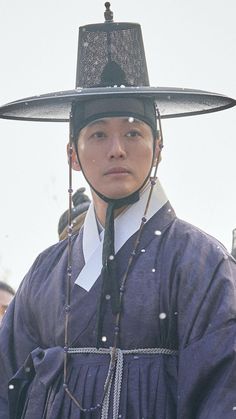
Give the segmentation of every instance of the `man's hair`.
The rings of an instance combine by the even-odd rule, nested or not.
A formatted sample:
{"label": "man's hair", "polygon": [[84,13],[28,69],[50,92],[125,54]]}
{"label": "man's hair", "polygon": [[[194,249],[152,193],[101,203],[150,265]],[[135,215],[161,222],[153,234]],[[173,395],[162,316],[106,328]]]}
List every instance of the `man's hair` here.
{"label": "man's hair", "polygon": [[13,288],[5,282],[4,281],[0,281],[0,290],[1,290],[5,291],[13,295],[14,297],[15,293],[15,292]]}

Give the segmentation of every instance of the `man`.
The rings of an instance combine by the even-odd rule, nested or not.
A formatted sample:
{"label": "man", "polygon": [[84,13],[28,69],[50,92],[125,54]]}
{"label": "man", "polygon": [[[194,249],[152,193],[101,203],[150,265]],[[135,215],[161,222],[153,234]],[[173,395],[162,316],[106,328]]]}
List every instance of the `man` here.
{"label": "man", "polygon": [[[98,38],[107,32],[107,59],[99,77],[87,65],[82,74],[84,90],[73,93],[70,115],[70,142],[68,147],[69,163],[74,170],[81,171],[90,186],[93,199],[86,216],[83,228],[75,235],[69,222],[69,241],[62,240],[39,255],[21,285],[17,294],[6,315],[0,337],[1,377],[0,386],[2,417],[32,419],[88,419],[138,419],[211,419],[234,418],[236,409],[236,378],[235,343],[236,321],[235,286],[236,262],[217,241],[195,227],[177,218],[156,176],[163,140],[156,95],[147,88],[110,88],[111,79],[128,86],[137,75],[137,57],[132,68],[127,57],[117,53],[117,57],[124,58],[122,66],[111,59],[111,53],[128,43],[120,43],[118,37],[137,40],[137,35],[123,33],[125,24],[121,24],[121,34],[116,25],[110,22],[100,28],[96,25],[81,30],[82,37],[88,35],[95,61],[99,61]],[[195,98],[193,93],[188,103],[188,95],[172,91],[173,97],[178,98],[183,109],[174,109],[185,114],[194,101],[194,110],[202,112],[206,102]],[[42,97],[42,103],[59,113],[70,97],[68,93],[63,96]],[[49,108],[44,112],[40,101],[33,99],[32,109],[27,101],[27,118],[47,118]],[[90,43],[82,42],[86,52],[80,50],[80,59],[92,62],[88,50]],[[158,97],[165,105],[166,113],[171,112],[165,95],[158,91]],[[14,112],[20,112],[19,117],[26,117],[21,103],[14,105]],[[2,114],[13,111],[12,106],[2,109]],[[93,87],[86,89],[87,84],[93,77]],[[137,53],[137,46],[127,51]],[[228,107],[231,101],[224,97]],[[40,109],[35,110],[36,101]],[[145,65],[139,65],[142,72]],[[124,71],[127,61],[128,69]]]}
{"label": "man", "polygon": [[8,306],[13,298],[13,297],[15,294],[14,290],[6,283],[2,281],[0,281],[0,324]]}

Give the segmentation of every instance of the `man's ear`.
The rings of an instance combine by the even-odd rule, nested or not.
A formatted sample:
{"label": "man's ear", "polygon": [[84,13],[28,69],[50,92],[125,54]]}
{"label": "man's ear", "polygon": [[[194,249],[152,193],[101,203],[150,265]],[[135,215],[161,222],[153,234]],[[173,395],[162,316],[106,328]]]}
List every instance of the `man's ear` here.
{"label": "man's ear", "polygon": [[[77,155],[74,144],[72,146],[72,157],[71,155],[72,161],[72,169],[76,171],[81,171],[81,169],[80,165],[78,161]],[[71,145],[67,144],[67,148],[68,164],[69,162],[69,157],[70,153],[69,152],[70,146]]]}
{"label": "man's ear", "polygon": [[158,160],[159,163],[160,162],[162,158],[161,153],[162,149],[161,144],[161,138],[159,137],[158,136],[156,140],[155,153],[154,151],[155,157],[155,167]]}

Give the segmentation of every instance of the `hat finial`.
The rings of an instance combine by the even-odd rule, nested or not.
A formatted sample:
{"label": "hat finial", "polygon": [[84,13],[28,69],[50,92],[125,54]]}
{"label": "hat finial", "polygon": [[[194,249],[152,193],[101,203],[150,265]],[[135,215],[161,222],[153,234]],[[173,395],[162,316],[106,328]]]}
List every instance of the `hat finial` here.
{"label": "hat finial", "polygon": [[106,9],[104,13],[105,21],[106,22],[113,22],[113,13],[110,9],[111,4],[109,3],[111,2],[107,2],[103,5],[105,5]]}

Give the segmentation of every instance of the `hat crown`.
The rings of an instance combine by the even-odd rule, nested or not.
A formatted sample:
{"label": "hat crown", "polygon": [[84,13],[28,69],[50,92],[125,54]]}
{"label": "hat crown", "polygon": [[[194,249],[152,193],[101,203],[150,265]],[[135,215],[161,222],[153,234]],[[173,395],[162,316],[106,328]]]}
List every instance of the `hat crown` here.
{"label": "hat crown", "polygon": [[143,42],[141,28],[140,24],[134,23],[114,23],[111,19],[104,22],[106,23],[85,25],[79,28],[79,33],[76,82],[76,88],[80,87],[85,88],[123,86],[133,86],[138,87],[145,86],[149,86],[149,80]]}

